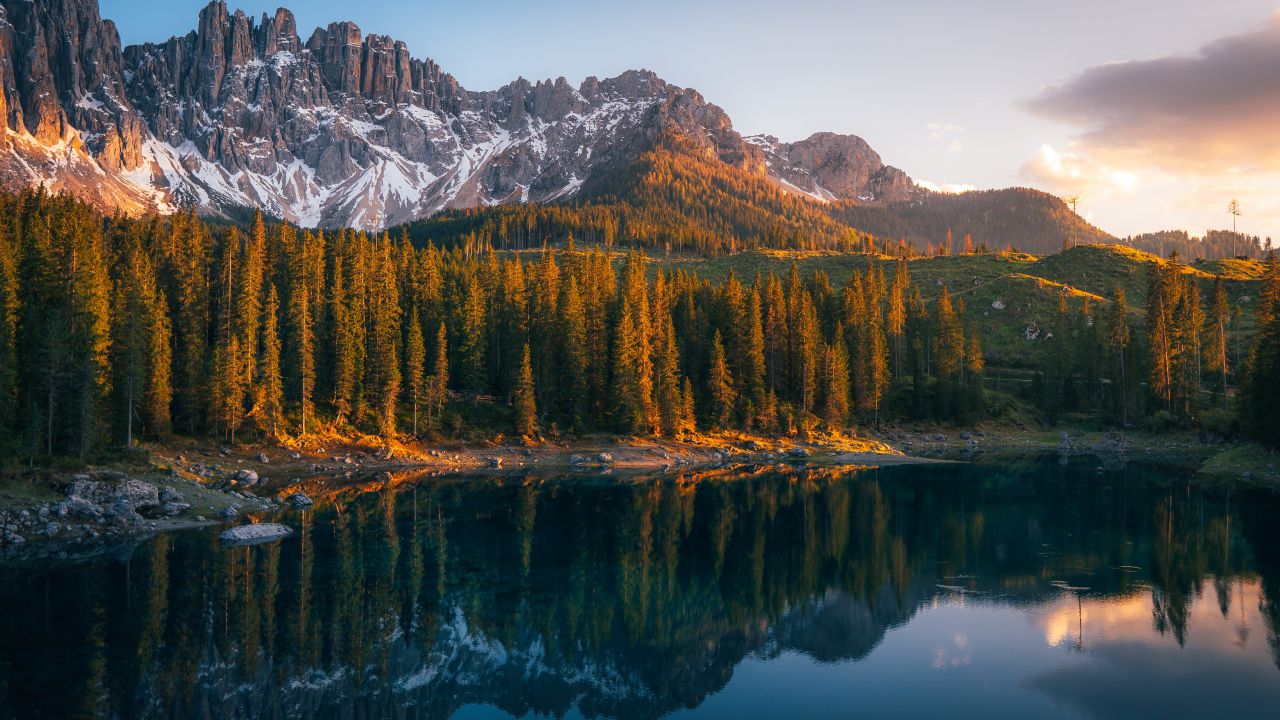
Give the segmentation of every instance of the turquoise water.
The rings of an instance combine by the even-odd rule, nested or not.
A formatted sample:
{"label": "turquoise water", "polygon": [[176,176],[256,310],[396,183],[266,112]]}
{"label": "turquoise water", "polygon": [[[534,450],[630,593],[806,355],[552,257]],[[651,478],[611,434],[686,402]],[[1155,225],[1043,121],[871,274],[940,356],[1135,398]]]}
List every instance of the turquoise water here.
{"label": "turquoise water", "polygon": [[283,542],[248,548],[222,548],[212,530],[169,534],[86,561],[0,566],[0,717],[240,718],[787,717],[1273,718],[1280,709],[1280,498],[1265,490],[1195,481],[1175,472],[1139,467],[1103,471],[1092,461],[906,467],[844,471],[739,471],[620,481],[577,477],[404,478],[325,493],[312,511],[281,517],[299,532]]}

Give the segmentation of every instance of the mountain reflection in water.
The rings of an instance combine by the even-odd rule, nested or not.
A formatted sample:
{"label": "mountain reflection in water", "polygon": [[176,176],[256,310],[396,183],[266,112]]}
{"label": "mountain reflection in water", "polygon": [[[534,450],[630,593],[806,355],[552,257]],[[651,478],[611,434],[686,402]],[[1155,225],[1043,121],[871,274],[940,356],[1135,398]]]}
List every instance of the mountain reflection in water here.
{"label": "mountain reflection in water", "polygon": [[1239,717],[1267,717],[1280,701],[1280,503],[1269,491],[1194,482],[1182,475],[1135,466],[1099,473],[1093,463],[897,467],[877,470],[729,471],[621,482],[578,478],[407,478],[333,491],[308,512],[282,518],[299,531],[282,543],[223,549],[212,530],[169,534],[90,562],[0,567],[0,717],[243,718],[430,718],[540,715],[639,718],[685,713],[721,717],[917,716],[1170,717],[1202,712]]}

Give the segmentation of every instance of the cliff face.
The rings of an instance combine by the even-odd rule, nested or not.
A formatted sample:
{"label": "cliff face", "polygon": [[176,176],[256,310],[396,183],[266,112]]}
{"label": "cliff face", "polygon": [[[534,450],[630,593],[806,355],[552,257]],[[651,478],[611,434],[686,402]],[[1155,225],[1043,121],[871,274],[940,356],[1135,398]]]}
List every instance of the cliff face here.
{"label": "cliff face", "polygon": [[725,112],[692,90],[672,86],[647,71],[630,71],[611,79],[588,78],[577,89],[562,79],[534,83],[521,79],[493,92],[470,92],[430,59],[414,58],[404,42],[380,35],[364,35],[353,22],[338,22],[314,30],[304,41],[288,9],[254,19],[218,0],[201,10],[194,30],[183,36],[123,49],[113,22],[100,18],[96,0],[0,0],[0,107],[9,130],[0,141],[0,178],[74,192],[106,209],[134,211],[192,206],[214,216],[235,207],[255,207],[304,225],[381,228],[449,208],[563,199],[572,196],[590,176],[617,168],[664,138],[677,137],[682,147],[819,199],[901,199],[914,190],[908,177],[888,166],[858,137],[824,134],[790,145],[738,135]]}

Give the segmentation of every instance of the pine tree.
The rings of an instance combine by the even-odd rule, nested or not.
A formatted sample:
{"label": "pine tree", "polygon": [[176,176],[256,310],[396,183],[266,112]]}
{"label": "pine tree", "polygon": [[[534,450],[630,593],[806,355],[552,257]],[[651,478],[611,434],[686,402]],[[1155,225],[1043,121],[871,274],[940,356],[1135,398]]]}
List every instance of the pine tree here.
{"label": "pine tree", "polygon": [[345,289],[344,264],[342,255],[334,257],[328,302],[332,360],[331,365],[332,400],[335,411],[335,424],[342,424],[353,412],[356,388],[357,358],[357,338],[353,312]]}
{"label": "pine tree", "polygon": [[849,416],[850,378],[849,361],[843,338],[843,329],[837,324],[837,341],[824,347],[822,368],[823,386],[823,419],[829,429],[840,429],[847,425]]}
{"label": "pine tree", "polygon": [[314,355],[314,337],[311,312],[308,293],[300,288],[295,288],[290,297],[288,316],[290,341],[294,351],[295,365],[292,370],[292,378],[299,407],[300,426],[299,435],[304,436],[308,433],[307,423],[313,414],[313,398],[315,378]]}
{"label": "pine tree", "polygon": [[725,351],[720,332],[716,329],[712,342],[707,384],[708,392],[708,415],[711,427],[715,429],[724,429],[729,427],[736,399],[732,376],[726,362]]}
{"label": "pine tree", "polygon": [[443,409],[448,399],[449,393],[449,352],[446,327],[442,321],[438,329],[435,347],[436,351],[435,357],[432,367],[432,375],[428,378],[427,388],[428,401],[431,405],[430,420],[432,428],[438,428],[443,415]]}
{"label": "pine tree", "polygon": [[260,352],[256,374],[256,392],[255,411],[268,435],[272,437],[279,437],[282,433],[284,422],[284,392],[281,371],[281,344],[278,322],[280,309],[278,293],[274,283],[270,283],[260,325]]}
{"label": "pine tree", "polygon": [[405,375],[407,384],[408,398],[412,406],[413,414],[413,435],[417,438],[419,429],[419,410],[421,393],[425,383],[425,359],[426,351],[417,306],[411,312],[408,326],[405,351],[406,365]]}
{"label": "pine tree", "polygon": [[17,333],[20,308],[19,301],[18,249],[10,228],[0,228],[0,454],[17,450],[16,441],[19,435],[18,426],[18,360]]}
{"label": "pine tree", "polygon": [[1126,428],[1129,424],[1128,375],[1126,365],[1126,355],[1130,342],[1130,335],[1126,297],[1122,288],[1117,287],[1114,291],[1107,331],[1107,342],[1111,355],[1116,359],[1116,374],[1122,423]]}
{"label": "pine tree", "polygon": [[381,436],[390,437],[396,433],[396,410],[401,384],[399,349],[402,342],[399,297],[390,256],[390,240],[384,233],[375,250],[373,264],[373,279],[369,286],[369,314],[368,347],[366,366],[366,391],[369,396],[368,404],[374,415],[375,424]]}
{"label": "pine tree", "polygon": [[1228,401],[1228,329],[1230,321],[1230,311],[1222,275],[1217,275],[1214,280],[1208,316],[1209,320],[1209,339],[1206,351],[1206,369],[1219,375],[1220,383],[1219,390],[1222,400],[1224,413],[1229,410]]}
{"label": "pine tree", "polygon": [[586,314],[576,277],[570,276],[562,286],[562,298],[559,304],[560,319],[559,323],[560,333],[558,388],[561,411],[573,428],[582,428],[586,421],[588,380],[587,359]]}
{"label": "pine tree", "polygon": [[515,410],[515,429],[517,434],[521,436],[534,436],[538,433],[537,413],[533,372],[531,362],[531,353],[527,343],[522,347],[521,356],[516,375],[516,382],[513,394],[513,406]]}
{"label": "pine tree", "polygon": [[906,260],[899,259],[895,264],[895,277],[889,288],[885,328],[892,351],[893,378],[903,377],[903,342],[906,326],[906,311],[905,298],[909,281]]}
{"label": "pine tree", "polygon": [[460,387],[464,390],[474,393],[483,393],[487,388],[485,353],[485,333],[486,321],[484,289],[476,275],[472,273],[466,278],[461,307],[461,316],[459,320],[460,336],[457,349],[457,365]]}
{"label": "pine tree", "polygon": [[133,447],[135,420],[141,420],[144,428],[159,436],[165,436],[170,430],[171,372],[170,329],[168,311],[160,294],[150,260],[135,238],[131,240],[125,250],[115,288],[114,314],[112,318],[112,361],[116,392],[123,417],[123,436],[125,447]]}

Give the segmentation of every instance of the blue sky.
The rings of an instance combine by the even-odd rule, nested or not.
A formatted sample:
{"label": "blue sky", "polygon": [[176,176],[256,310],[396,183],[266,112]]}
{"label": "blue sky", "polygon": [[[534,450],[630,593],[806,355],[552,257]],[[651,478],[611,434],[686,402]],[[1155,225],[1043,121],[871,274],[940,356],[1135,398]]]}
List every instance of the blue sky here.
{"label": "blue sky", "polygon": [[[631,67],[649,67],[674,84],[693,87],[726,110],[743,133],[769,132],[789,141],[823,130],[862,135],[890,162],[918,179],[938,185],[989,187],[1028,184],[1061,194],[1081,194],[1080,211],[1109,231],[1120,234],[1173,226],[1197,232],[1226,224],[1225,200],[1238,195],[1246,208],[1241,230],[1280,237],[1280,178],[1280,162],[1177,169],[1154,155],[1178,147],[1168,142],[1144,156],[1096,145],[1090,132],[1109,117],[1076,114],[1064,107],[1080,95],[1088,103],[1090,87],[1071,80],[1088,69],[1107,63],[1196,55],[1203,45],[1273,26],[1278,0],[1081,0],[1063,4],[1029,0],[874,2],[828,0],[585,2],[578,0],[447,2],[295,0],[284,4],[294,11],[304,40],[313,27],[340,19],[355,20],[364,31],[391,35],[407,42],[414,55],[431,57],[469,89],[493,89],[519,76],[536,79],[564,76],[575,84],[588,75],[611,76]],[[195,28],[200,0],[102,0],[102,14],[117,21],[126,44],[166,38]],[[1053,104],[1029,102],[1057,82],[1069,85]],[[256,15],[282,2],[228,2]]]}

